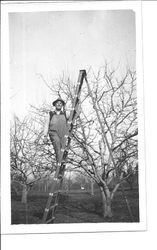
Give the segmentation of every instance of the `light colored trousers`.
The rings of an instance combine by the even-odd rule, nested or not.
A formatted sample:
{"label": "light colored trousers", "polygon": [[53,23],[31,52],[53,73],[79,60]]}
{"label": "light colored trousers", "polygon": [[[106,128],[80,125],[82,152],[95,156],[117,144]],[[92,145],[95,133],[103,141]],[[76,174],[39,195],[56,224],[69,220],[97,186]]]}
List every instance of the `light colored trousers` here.
{"label": "light colored trousers", "polygon": [[56,133],[58,132],[53,131],[52,130],[49,134],[50,139],[53,145],[56,156],[56,159],[57,163],[61,161],[61,148],[62,150],[65,146],[65,137],[58,137],[60,136]]}

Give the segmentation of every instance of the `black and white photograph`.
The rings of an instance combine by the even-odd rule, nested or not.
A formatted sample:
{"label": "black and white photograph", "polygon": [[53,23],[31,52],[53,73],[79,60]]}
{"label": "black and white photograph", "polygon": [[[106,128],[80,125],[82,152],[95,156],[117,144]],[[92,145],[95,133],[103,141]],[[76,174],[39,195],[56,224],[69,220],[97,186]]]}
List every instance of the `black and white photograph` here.
{"label": "black and white photograph", "polygon": [[[22,8],[22,4],[15,6],[8,13],[7,24],[8,28],[6,45],[8,49],[5,60],[8,67],[8,74],[5,74],[6,80],[4,104],[6,104],[3,113],[7,120],[2,127],[5,131],[5,137],[1,138],[5,141],[4,151],[5,155],[5,171],[2,164],[2,178],[4,170],[4,182],[7,198],[3,198],[6,205],[6,220],[1,222],[8,224],[9,232],[55,232],[80,231],[124,231],[145,229],[145,180],[143,106],[143,87],[140,74],[140,65],[141,59],[139,50],[140,38],[137,42],[138,27],[137,23],[140,8],[129,7],[121,5],[117,8],[103,2],[100,7],[93,2],[81,5],[70,3],[54,4],[46,3],[42,9],[42,4]],[[4,197],[3,185],[2,180],[2,196]],[[5,175],[10,182],[5,182]]]}

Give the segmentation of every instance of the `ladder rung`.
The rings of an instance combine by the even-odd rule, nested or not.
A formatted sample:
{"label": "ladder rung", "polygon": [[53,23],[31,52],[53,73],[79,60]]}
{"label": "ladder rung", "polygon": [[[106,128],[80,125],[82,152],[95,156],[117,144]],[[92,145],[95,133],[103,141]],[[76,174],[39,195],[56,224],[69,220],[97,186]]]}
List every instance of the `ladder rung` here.
{"label": "ladder rung", "polygon": [[50,192],[49,195],[50,196],[52,196],[53,198],[54,194],[55,193]]}
{"label": "ladder rung", "polygon": [[60,194],[58,193],[61,193],[61,190],[60,189],[56,191],[55,190],[54,195]]}
{"label": "ladder rung", "polygon": [[55,179],[53,180],[58,181],[58,178],[56,177],[53,178]]}
{"label": "ladder rung", "polygon": [[60,173],[58,176],[58,179],[62,179],[63,177],[62,173],[61,175]]}
{"label": "ladder rung", "polygon": [[50,206],[49,210],[51,210],[57,206],[58,206],[58,203],[55,204],[51,206]]}
{"label": "ladder rung", "polygon": [[53,205],[48,208],[45,208],[45,212],[49,212],[49,211],[59,205],[57,204],[59,203],[57,203]]}
{"label": "ladder rung", "polygon": [[51,191],[49,194],[49,196],[53,197],[58,194],[61,193],[61,190],[58,190],[52,193]]}
{"label": "ladder rung", "polygon": [[68,121],[68,124],[72,124],[72,121]]}
{"label": "ladder rung", "polygon": [[65,135],[64,137],[68,139],[70,138],[71,140],[72,136],[70,135]]}
{"label": "ladder rung", "polygon": [[55,217],[53,217],[45,222],[47,223],[47,224],[55,219]]}

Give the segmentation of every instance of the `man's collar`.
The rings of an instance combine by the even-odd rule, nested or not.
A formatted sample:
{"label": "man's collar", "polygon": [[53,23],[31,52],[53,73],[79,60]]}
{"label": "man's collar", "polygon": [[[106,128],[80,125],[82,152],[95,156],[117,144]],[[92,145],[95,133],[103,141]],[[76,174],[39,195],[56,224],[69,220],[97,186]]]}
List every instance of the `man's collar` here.
{"label": "man's collar", "polygon": [[58,115],[61,114],[63,114],[63,111],[62,110],[60,111],[55,110],[54,112]]}

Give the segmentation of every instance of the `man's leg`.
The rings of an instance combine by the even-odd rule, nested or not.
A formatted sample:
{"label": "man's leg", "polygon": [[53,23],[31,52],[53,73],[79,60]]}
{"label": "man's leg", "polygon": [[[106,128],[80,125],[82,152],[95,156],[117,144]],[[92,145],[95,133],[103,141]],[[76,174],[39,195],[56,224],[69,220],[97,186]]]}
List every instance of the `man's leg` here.
{"label": "man's leg", "polygon": [[56,156],[56,158],[57,164],[61,159],[61,144],[60,137],[56,134],[58,133],[54,133],[50,134],[50,139],[53,145]]}
{"label": "man's leg", "polygon": [[61,149],[65,148],[66,143],[66,139],[65,136],[61,138],[60,139],[61,145]]}

